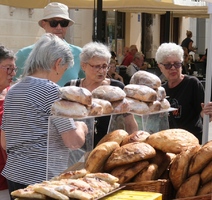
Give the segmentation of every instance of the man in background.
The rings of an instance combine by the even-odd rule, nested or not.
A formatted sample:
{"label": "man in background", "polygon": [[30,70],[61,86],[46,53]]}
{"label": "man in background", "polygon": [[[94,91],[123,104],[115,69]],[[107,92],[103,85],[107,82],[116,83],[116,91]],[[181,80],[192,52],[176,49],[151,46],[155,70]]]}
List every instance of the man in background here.
{"label": "man in background", "polygon": [[[44,9],[44,13],[42,18],[38,23],[45,31],[47,33],[51,33],[56,35],[62,39],[63,39],[65,43],[69,46],[74,57],[74,64],[72,68],[67,69],[62,78],[57,84],[64,87],[65,83],[66,83],[72,79],[77,79],[79,76],[80,78],[84,77],[84,74],[80,66],[79,55],[81,52],[81,48],[77,46],[70,44],[65,41],[65,36],[69,27],[74,24],[74,21],[71,19],[69,17],[68,7],[65,5],[60,3],[54,2],[52,2],[47,5]],[[17,59],[16,61],[16,65],[18,68],[18,70],[14,80],[15,81],[22,75],[25,62],[28,57],[34,46],[34,43],[33,45],[25,47],[19,50],[16,55]]]}
{"label": "man in background", "polygon": [[137,46],[135,45],[131,45],[129,49],[129,51],[124,58],[121,64],[121,65],[128,66],[130,65],[133,60],[133,58],[136,52],[138,52]]}

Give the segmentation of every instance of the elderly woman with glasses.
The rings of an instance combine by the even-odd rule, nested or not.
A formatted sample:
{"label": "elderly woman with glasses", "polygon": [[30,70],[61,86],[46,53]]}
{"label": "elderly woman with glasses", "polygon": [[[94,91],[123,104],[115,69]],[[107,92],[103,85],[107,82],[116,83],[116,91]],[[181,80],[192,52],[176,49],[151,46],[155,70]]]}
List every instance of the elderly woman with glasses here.
{"label": "elderly woman with glasses", "polygon": [[[11,83],[12,83],[12,78],[16,75],[15,56],[13,52],[13,51],[7,49],[5,46],[1,45],[0,46],[0,127],[2,123],[3,109],[4,100]],[[6,163],[6,153],[4,149],[0,146],[0,199],[9,199],[9,193],[6,179],[1,174],[2,171]],[[0,132],[1,132],[1,128],[0,128]]]}
{"label": "elderly woman with glasses", "polygon": [[[97,42],[90,42],[83,47],[80,56],[81,66],[82,68],[85,73],[85,78],[76,80],[73,80],[67,83],[65,86],[72,85],[83,87],[87,89],[92,92],[94,89],[102,85],[110,85],[119,87],[123,89],[124,88],[124,84],[120,81],[113,79],[109,78],[105,78],[107,77],[107,73],[110,67],[109,62],[110,64],[111,54],[109,48],[105,45],[101,43]],[[106,116],[102,117],[97,117],[95,127],[96,131],[94,135],[94,147],[98,143],[101,138],[107,133],[110,116]],[[127,114],[125,115],[124,116],[124,122],[126,131],[130,134],[131,133],[137,130],[138,130],[138,126],[132,114]]]}
{"label": "elderly woman with glasses", "polygon": [[181,128],[186,130],[194,134],[198,139],[201,144],[202,138],[202,131],[203,127],[201,114],[202,110],[201,103],[204,102],[204,90],[203,86],[199,80],[195,77],[182,74],[182,65],[184,53],[182,47],[174,43],[162,43],[159,47],[156,53],[156,57],[155,58],[161,71],[168,81],[163,84],[164,89],[165,87],[167,97],[170,103],[171,107],[178,109],[170,113],[169,122],[170,128]]}
{"label": "elderly woman with glasses", "polygon": [[[8,182],[9,190],[11,192],[20,188],[24,188],[29,185],[44,181],[47,177],[47,168],[49,173],[48,178],[55,176],[67,169],[69,156],[69,148],[74,149],[79,148],[84,145],[87,132],[87,127],[84,122],[74,121],[72,119],[58,118],[53,118],[51,122],[53,125],[48,129],[49,119],[51,112],[51,107],[54,102],[59,99],[59,87],[55,82],[61,79],[68,67],[73,65],[73,57],[68,45],[61,40],[58,36],[49,33],[42,36],[35,45],[26,62],[23,76],[20,81],[13,85],[8,92],[4,104],[4,113],[2,121],[1,140],[1,145],[7,152],[7,160],[5,168],[3,170],[2,175],[7,178]],[[14,66],[14,61],[8,62],[8,65]],[[48,154],[48,161],[47,159],[47,145],[50,152]],[[48,136],[53,139],[48,144]]]}

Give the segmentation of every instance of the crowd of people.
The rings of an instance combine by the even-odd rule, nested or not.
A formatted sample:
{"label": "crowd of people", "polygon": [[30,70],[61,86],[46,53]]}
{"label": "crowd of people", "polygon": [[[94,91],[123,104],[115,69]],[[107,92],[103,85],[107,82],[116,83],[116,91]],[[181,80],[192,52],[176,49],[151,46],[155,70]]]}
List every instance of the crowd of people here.
{"label": "crowd of people", "polygon": [[[55,2],[47,5],[44,9],[44,15],[38,23],[46,32],[35,44],[21,49],[15,54],[3,45],[0,46],[0,119],[1,135],[0,158],[0,200],[6,200],[13,199],[9,194],[13,191],[44,180],[46,179],[48,122],[53,102],[59,99],[58,93],[60,87],[72,85],[85,88],[92,92],[95,89],[101,85],[110,85],[119,87],[123,89],[126,83],[123,77],[117,72],[117,62],[121,63],[121,66],[126,66],[126,74],[130,77],[139,70],[147,70],[147,66],[144,63],[145,56],[135,45],[131,45],[126,51],[121,60],[117,61],[115,53],[112,55],[110,48],[106,45],[100,42],[90,42],[83,46],[82,48],[68,43],[64,39],[69,26],[73,25],[74,21],[69,17],[67,5]],[[201,83],[196,77],[187,75],[183,73],[184,67],[189,55],[189,51],[195,50],[192,46],[193,42],[191,39],[192,33],[187,30],[187,37],[180,45],[173,43],[162,43],[157,50],[155,57],[159,68],[166,80],[162,85],[165,89],[168,100],[173,108],[178,109],[169,115],[169,128],[182,128],[194,134],[199,140],[202,144],[203,116],[208,115],[212,119],[212,103],[204,104],[204,88]],[[51,144],[53,149],[58,150],[55,156],[56,164],[64,170],[67,165],[69,153],[68,149],[77,149],[82,147],[85,143],[88,127],[83,121],[79,121],[58,117],[53,120],[52,136],[55,142]],[[126,113],[112,119],[120,129],[120,125],[130,134],[138,130],[138,123],[132,114]],[[94,137],[94,147],[108,131],[109,124],[112,116],[105,116],[96,118]],[[63,162],[60,161],[62,156]]]}

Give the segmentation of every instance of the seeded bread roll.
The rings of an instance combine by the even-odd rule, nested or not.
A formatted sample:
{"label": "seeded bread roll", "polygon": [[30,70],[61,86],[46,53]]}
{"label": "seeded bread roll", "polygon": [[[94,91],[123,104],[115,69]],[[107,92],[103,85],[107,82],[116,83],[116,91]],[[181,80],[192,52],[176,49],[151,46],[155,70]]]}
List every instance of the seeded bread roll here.
{"label": "seeded bread roll", "polygon": [[92,95],[90,91],[85,88],[81,87],[78,87],[73,85],[71,86],[61,87],[59,96],[63,99],[64,99],[80,103],[84,105],[91,105],[92,101]]}
{"label": "seeded bread roll", "polygon": [[138,71],[131,77],[130,84],[145,85],[151,88],[156,89],[160,87],[161,85],[161,81],[159,77],[154,74],[143,70],[140,70]]}
{"label": "seeded bread roll", "polygon": [[157,95],[156,91],[149,87],[144,85],[129,84],[125,86],[124,89],[125,92],[127,97],[133,98],[141,101],[147,102],[151,102],[156,101],[157,97]]}

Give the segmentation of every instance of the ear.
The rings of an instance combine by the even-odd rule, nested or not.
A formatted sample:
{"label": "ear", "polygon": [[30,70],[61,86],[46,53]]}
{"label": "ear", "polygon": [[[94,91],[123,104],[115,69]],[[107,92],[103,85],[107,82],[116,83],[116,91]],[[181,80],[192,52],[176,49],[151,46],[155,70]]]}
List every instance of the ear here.
{"label": "ear", "polygon": [[160,64],[158,64],[158,66],[160,70],[161,71],[162,71],[161,68],[162,70],[162,65]]}
{"label": "ear", "polygon": [[80,62],[81,67],[84,72],[85,70],[86,66],[85,68],[86,63],[84,62]]}
{"label": "ear", "polygon": [[60,63],[61,65],[62,58],[58,58],[60,59],[57,59],[53,68],[54,68],[57,73],[60,69],[61,67]]}

